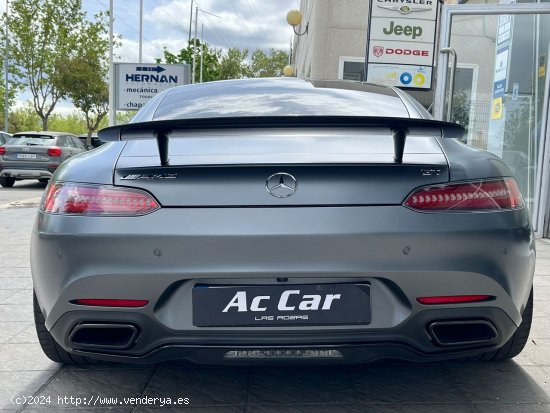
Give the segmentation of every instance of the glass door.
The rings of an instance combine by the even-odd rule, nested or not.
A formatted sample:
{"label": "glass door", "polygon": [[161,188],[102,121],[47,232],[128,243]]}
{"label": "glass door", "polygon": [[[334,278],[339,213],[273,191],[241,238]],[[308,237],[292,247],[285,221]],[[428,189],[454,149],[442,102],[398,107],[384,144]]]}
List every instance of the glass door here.
{"label": "glass door", "polygon": [[511,169],[520,187],[532,216],[533,225],[538,235],[542,235],[543,218],[548,194],[548,170],[542,168],[546,142],[548,113],[548,61],[550,41],[550,4],[519,4],[443,6],[441,15],[439,59],[434,104],[434,115],[439,119],[460,123],[467,129],[465,143],[490,152],[502,158]]}

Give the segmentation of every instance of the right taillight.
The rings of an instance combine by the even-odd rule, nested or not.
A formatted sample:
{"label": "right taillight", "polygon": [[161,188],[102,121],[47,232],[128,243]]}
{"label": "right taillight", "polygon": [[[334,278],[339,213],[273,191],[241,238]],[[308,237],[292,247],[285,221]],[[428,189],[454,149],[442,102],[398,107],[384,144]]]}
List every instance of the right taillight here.
{"label": "right taillight", "polygon": [[137,189],[104,185],[96,185],[62,182],[50,184],[47,188],[42,201],[40,209],[43,213],[56,214],[85,215],[118,216],[128,216],[143,215],[154,211],[160,208],[159,203],[147,192]]}
{"label": "right taillight", "polygon": [[510,177],[505,178],[480,180],[449,184],[445,185],[429,186],[418,189],[408,196],[403,205],[412,209],[422,211],[484,211],[520,208],[524,206],[524,202],[515,179]]}

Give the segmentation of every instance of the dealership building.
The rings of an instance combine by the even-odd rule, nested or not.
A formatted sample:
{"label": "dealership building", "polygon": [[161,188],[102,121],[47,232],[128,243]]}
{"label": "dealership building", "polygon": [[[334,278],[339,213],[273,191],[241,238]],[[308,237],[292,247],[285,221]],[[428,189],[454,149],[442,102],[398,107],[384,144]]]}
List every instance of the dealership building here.
{"label": "dealership building", "polygon": [[303,17],[300,25],[295,26],[291,63],[297,76],[311,79],[367,81],[401,87],[415,97],[439,119],[461,123],[467,129],[466,144],[489,151],[501,157],[513,171],[530,210],[535,231],[538,236],[548,236],[550,232],[550,133],[549,122],[550,77],[548,67],[550,51],[550,1],[517,2],[508,0],[494,1],[464,1],[408,0],[301,0],[300,11]]}

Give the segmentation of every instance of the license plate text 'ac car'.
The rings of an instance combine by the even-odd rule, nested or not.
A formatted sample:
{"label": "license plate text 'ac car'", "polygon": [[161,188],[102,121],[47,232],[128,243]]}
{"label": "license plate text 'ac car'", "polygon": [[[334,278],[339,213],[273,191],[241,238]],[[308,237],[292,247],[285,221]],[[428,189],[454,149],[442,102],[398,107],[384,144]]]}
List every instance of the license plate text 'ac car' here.
{"label": "license plate text 'ac car'", "polygon": [[198,284],[193,289],[193,325],[200,327],[227,326],[329,325],[369,324],[371,320],[370,295],[370,284],[338,284],[241,286],[215,286]]}

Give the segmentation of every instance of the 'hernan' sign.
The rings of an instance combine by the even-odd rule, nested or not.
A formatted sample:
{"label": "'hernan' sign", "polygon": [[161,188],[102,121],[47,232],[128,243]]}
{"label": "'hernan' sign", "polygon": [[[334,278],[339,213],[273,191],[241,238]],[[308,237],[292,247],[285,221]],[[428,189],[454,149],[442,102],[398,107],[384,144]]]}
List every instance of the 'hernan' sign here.
{"label": "'hernan' sign", "polygon": [[438,4],[438,0],[371,0],[369,17],[367,49],[367,81],[405,88],[430,89],[432,82],[432,71],[434,60],[434,50]]}
{"label": "'hernan' sign", "polygon": [[189,65],[185,64],[145,64],[137,63],[133,64],[125,63],[115,63],[115,104],[116,110],[138,110],[154,96],[159,93],[169,88],[190,83],[189,79],[190,75]]}

